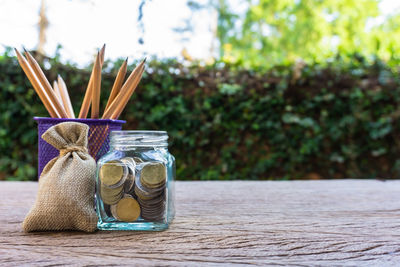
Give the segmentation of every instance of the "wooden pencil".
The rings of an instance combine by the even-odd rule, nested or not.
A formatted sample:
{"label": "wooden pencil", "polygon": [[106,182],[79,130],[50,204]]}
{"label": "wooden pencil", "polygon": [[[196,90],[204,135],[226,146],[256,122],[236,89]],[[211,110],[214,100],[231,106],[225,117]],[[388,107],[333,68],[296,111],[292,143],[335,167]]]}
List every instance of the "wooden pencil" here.
{"label": "wooden pencil", "polygon": [[[79,118],[86,118],[91,104],[92,96],[93,78],[93,73],[95,65],[94,63],[93,67],[86,91],[85,92],[84,100],[83,100],[80,111],[78,117]],[[97,58],[98,54],[96,57]]]}
{"label": "wooden pencil", "polygon": [[[54,81],[53,88],[50,84],[39,65],[29,52],[25,50],[26,59],[17,49],[15,49],[19,63],[33,86],[51,117],[62,118],[75,118],[72,106],[66,85],[62,78],[58,74],[58,81]],[[131,96],[137,87],[142,77],[144,70],[145,59],[134,69],[125,82],[123,82],[127,71],[127,58],[121,66],[113,85],[102,119],[117,119],[125,108]],[[101,72],[104,61],[105,51],[105,43],[97,54],[86,91],[85,96],[79,114],[78,118],[86,118],[91,105],[91,118],[95,119],[99,118],[100,95],[101,87]]]}
{"label": "wooden pencil", "polygon": [[85,93],[83,101],[81,105],[81,108],[79,113],[78,118],[83,119],[81,118],[86,118],[90,107],[91,102],[92,90],[91,92],[92,82],[92,78],[91,76],[86,90]]}
{"label": "wooden pencil", "polygon": [[105,110],[110,106],[113,101],[120,91],[121,88],[123,84],[124,79],[126,75],[127,69],[127,59],[126,59],[121,66],[119,70],[116,78],[114,83],[109,97],[107,102]]}
{"label": "wooden pencil", "polygon": [[[126,97],[129,93],[130,90],[134,84],[136,79],[144,66],[145,60],[144,60],[134,69],[122,87],[119,93],[108,108],[109,109],[106,109],[102,117],[104,119],[110,119],[112,115],[117,108]],[[133,93],[133,90],[129,96]]]}
{"label": "wooden pencil", "polygon": [[[91,105],[92,96],[93,78],[93,69],[90,77],[86,91],[84,97],[78,117],[79,118],[86,118],[90,107]],[[102,48],[99,52],[98,54],[100,54],[100,60],[101,66],[102,66],[104,62],[105,48],[105,43]]]}
{"label": "wooden pencil", "polygon": [[104,44],[99,53],[100,55],[100,62],[101,66],[103,65],[105,56],[105,52],[106,44]]}
{"label": "wooden pencil", "polygon": [[65,111],[65,108],[63,104],[61,94],[60,89],[58,85],[56,80],[54,81],[53,82],[53,88],[56,95],[59,101],[63,107]]}
{"label": "wooden pencil", "polygon": [[103,116],[101,117],[104,119],[110,119],[112,114],[122,100],[124,98],[128,91],[127,89],[131,87],[136,77],[139,73],[140,72],[141,64],[139,64],[131,73],[125,82],[120,90],[119,94],[118,94],[110,105],[104,112]]}
{"label": "wooden pencil", "polygon": [[25,51],[25,55],[27,56],[28,63],[29,63],[32,69],[38,78],[41,84],[52,103],[57,111],[57,112],[61,117],[62,118],[67,118],[68,116],[60,103],[57,98],[54,91],[46,77],[44,73],[37,62],[28,51]]}
{"label": "wooden pencil", "polygon": [[57,111],[49,98],[46,93],[46,92],[39,81],[39,80],[27,61],[18,50],[14,48],[16,53],[19,64],[30,81],[34,89],[38,95],[47,110],[52,118],[58,118],[62,117],[57,113]]}
{"label": "wooden pencil", "polygon": [[95,119],[99,118],[99,109],[100,99],[101,79],[101,65],[100,60],[101,55],[99,54],[98,54],[93,70],[93,74],[92,95],[92,100],[91,119]]}
{"label": "wooden pencil", "polygon": [[71,102],[68,91],[67,87],[64,81],[60,75],[59,74],[57,78],[58,82],[58,88],[59,88],[62,101],[64,108],[66,111],[70,119],[71,118],[75,118],[75,116]]}
{"label": "wooden pencil", "polygon": [[118,119],[118,118],[126,106],[129,101],[131,97],[131,96],[137,87],[142,77],[142,75],[144,71],[144,66],[142,66],[141,70],[140,68],[140,73],[136,76],[134,81],[130,88],[128,88],[128,92],[125,96],[121,101],[121,102],[116,108],[112,114],[110,118],[113,119]]}

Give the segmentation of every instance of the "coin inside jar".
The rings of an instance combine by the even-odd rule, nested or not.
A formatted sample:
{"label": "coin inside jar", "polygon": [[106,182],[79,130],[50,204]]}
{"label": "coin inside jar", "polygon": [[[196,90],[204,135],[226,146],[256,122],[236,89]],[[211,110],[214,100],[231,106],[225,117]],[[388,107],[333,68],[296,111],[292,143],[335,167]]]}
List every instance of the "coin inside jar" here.
{"label": "coin inside jar", "polygon": [[125,157],[121,159],[121,162],[125,163],[125,164],[134,169],[136,165],[136,164],[135,160],[131,157]]}
{"label": "coin inside jar", "polygon": [[163,192],[165,185],[165,184],[160,187],[156,188],[149,188],[145,187],[141,184],[141,180],[139,176],[137,176],[135,182],[135,184],[134,191],[138,198],[140,198],[144,200],[154,198],[158,196]]}
{"label": "coin inside jar", "polygon": [[139,203],[132,197],[131,196],[126,194],[117,204],[111,206],[111,212],[114,218],[120,221],[128,222],[132,222],[137,220],[140,216],[141,210]]}
{"label": "coin inside jar", "polygon": [[128,174],[128,170],[125,164],[124,164],[120,161],[115,160],[104,163],[99,170],[99,177],[101,181],[102,185],[112,188],[116,188],[123,184]]}
{"label": "coin inside jar", "polygon": [[130,157],[124,157],[126,158],[122,158],[121,161],[126,164],[128,172],[127,175],[124,185],[124,192],[127,193],[131,191],[135,182],[135,172],[136,162]]}
{"label": "coin inside jar", "polygon": [[166,168],[164,164],[159,162],[148,162],[146,163],[142,163],[140,167],[139,166],[140,171],[136,178],[134,191],[137,197],[137,200],[140,205],[141,209],[141,214],[142,218],[148,221],[161,221],[164,217],[166,206],[165,207],[166,195]]}
{"label": "coin inside jar", "polygon": [[164,164],[159,162],[151,162],[144,164],[144,165],[141,170],[140,176],[140,180],[143,186],[147,187],[148,188],[158,188],[163,186],[166,182],[166,168]]}
{"label": "coin inside jar", "polygon": [[116,204],[122,197],[123,195],[123,186],[121,186],[117,188],[109,188],[102,185],[100,187],[100,194],[101,198],[105,204],[110,205]]}

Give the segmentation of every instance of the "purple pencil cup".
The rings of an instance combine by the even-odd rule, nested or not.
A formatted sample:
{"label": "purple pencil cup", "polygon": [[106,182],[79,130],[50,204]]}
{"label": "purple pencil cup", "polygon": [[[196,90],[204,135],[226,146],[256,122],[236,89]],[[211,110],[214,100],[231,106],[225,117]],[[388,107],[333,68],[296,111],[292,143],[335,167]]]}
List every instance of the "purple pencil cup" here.
{"label": "purple pencil cup", "polygon": [[72,121],[86,124],[89,126],[88,141],[88,149],[89,153],[96,161],[104,155],[109,149],[109,135],[111,131],[117,130],[121,130],[122,126],[126,121],[121,120],[103,119],[81,119],[59,118],[34,117],[34,119],[38,124],[38,179],[42,171],[48,162],[59,155],[59,151],[41,138],[42,134],[50,127],[59,123]]}

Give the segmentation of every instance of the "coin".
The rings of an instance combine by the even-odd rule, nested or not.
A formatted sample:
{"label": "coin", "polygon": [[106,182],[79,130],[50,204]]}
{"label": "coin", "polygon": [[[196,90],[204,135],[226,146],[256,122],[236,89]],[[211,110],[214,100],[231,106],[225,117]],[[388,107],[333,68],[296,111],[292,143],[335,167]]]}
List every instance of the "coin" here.
{"label": "coin", "polygon": [[109,205],[113,205],[117,203],[118,203],[118,201],[122,198],[122,194],[119,195],[114,197],[102,197],[102,199],[103,203]]}
{"label": "coin", "polygon": [[134,159],[130,157],[125,157],[121,159],[121,162],[125,163],[125,164],[134,169],[136,165],[136,163]]}
{"label": "coin", "polygon": [[159,201],[156,203],[145,203],[147,202],[139,199],[138,200],[139,204],[141,204],[141,206],[142,206],[144,210],[156,210],[165,205],[165,201],[161,200],[163,201]]}
{"label": "coin", "polygon": [[142,218],[148,221],[160,221],[164,219],[164,212],[160,213],[154,214],[153,215],[149,214],[143,214],[143,213],[141,214]]}
{"label": "coin", "polygon": [[141,181],[142,187],[150,190],[155,189],[160,189],[164,188],[165,182],[164,182],[157,184],[149,184],[144,181]]}
{"label": "coin", "polygon": [[101,185],[100,188],[100,194],[101,198],[105,204],[111,205],[116,203],[122,198],[123,194],[123,186],[121,186],[117,188],[111,188]]}
{"label": "coin", "polygon": [[149,197],[147,197],[143,198],[140,194],[138,197],[139,200],[149,205],[155,204],[161,202],[163,200],[165,200],[165,191],[161,191],[159,194]]}
{"label": "coin", "polygon": [[126,178],[127,174],[127,167],[120,161],[115,160],[104,163],[101,167],[99,173],[99,177],[103,185],[113,188],[118,187],[122,184]]}
{"label": "coin", "polygon": [[152,206],[157,205],[163,202],[164,200],[165,202],[165,198],[164,194],[163,194],[159,196],[151,199],[146,200],[140,199],[142,198],[138,198],[138,200],[141,205],[143,204],[145,206]]}
{"label": "coin", "polygon": [[158,214],[162,213],[165,207],[163,203],[153,207],[149,207],[141,205],[142,213],[145,214]]}
{"label": "coin", "polygon": [[127,177],[127,178],[124,184],[124,192],[127,192],[125,193],[131,192],[131,191],[133,187],[135,182],[135,178],[133,173],[130,170]]}
{"label": "coin", "polygon": [[106,187],[101,186],[100,189],[100,193],[103,199],[104,198],[111,198],[120,195],[122,193],[123,189],[122,187],[113,189],[110,189]]}
{"label": "coin", "polygon": [[157,218],[163,216],[165,208],[164,207],[160,207],[159,209],[150,210],[146,210],[142,208],[141,216],[144,218]]}
{"label": "coin", "polygon": [[124,195],[124,197],[116,204],[111,206],[111,212],[115,219],[126,222],[131,222],[135,221],[139,218],[141,211],[140,207],[138,203],[134,198],[129,195]]}
{"label": "coin", "polygon": [[141,215],[145,220],[152,221],[156,221],[162,219],[164,215],[165,211],[166,204],[165,195],[165,190],[163,190],[161,194],[157,196],[153,197],[146,198],[144,199],[139,196],[138,196],[137,200],[139,203],[142,211]]}
{"label": "coin", "polygon": [[160,195],[161,193],[162,195],[162,190],[165,188],[160,188],[150,189],[146,188],[141,185],[141,182],[139,177],[136,177],[134,191],[139,198],[144,199],[151,199]]}
{"label": "coin", "polygon": [[140,180],[142,185],[148,188],[158,188],[165,184],[166,180],[166,168],[164,164],[159,162],[147,162],[142,168],[140,174]]}
{"label": "coin", "polygon": [[129,157],[126,157],[121,159],[121,161],[127,165],[128,172],[124,185],[124,192],[127,193],[131,191],[133,187],[135,180],[135,168],[136,164],[133,158]]}
{"label": "coin", "polygon": [[141,214],[142,218],[146,219],[153,218],[159,218],[163,216],[164,214],[164,208],[162,208],[160,209],[151,211],[147,211],[142,209],[142,210]]}
{"label": "coin", "polygon": [[166,168],[164,164],[160,162],[143,162],[138,167],[138,172],[135,179],[134,192],[137,197],[137,201],[140,205],[142,218],[148,221],[158,221],[163,219],[165,214],[166,206]]}
{"label": "coin", "polygon": [[158,196],[160,194],[147,194],[137,190],[137,188],[136,186],[134,192],[137,197],[143,200],[147,200],[152,199]]}

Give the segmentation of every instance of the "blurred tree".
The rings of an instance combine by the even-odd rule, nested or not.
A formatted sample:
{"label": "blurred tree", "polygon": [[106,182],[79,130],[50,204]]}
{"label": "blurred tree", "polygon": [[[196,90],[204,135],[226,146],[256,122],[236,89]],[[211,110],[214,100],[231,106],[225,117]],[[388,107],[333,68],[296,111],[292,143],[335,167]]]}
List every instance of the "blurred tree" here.
{"label": "blurred tree", "polygon": [[138,11],[139,12],[137,20],[137,26],[139,30],[140,34],[139,38],[138,39],[138,44],[140,45],[144,45],[144,38],[145,28],[143,19],[144,13],[144,11],[143,10],[146,3],[146,2],[150,2],[152,0],[140,0]]}
{"label": "blurred tree", "polygon": [[358,53],[368,56],[376,54],[387,59],[392,59],[396,52],[400,52],[400,46],[398,41],[400,16],[396,15],[385,19],[382,24],[371,23],[381,15],[378,5],[380,0],[261,0],[257,1],[249,0],[245,1],[247,8],[243,11],[234,11],[234,7],[226,0],[219,0],[217,5],[218,13],[218,38],[220,42],[220,57],[225,61],[242,63],[246,66],[271,66],[277,64],[290,63],[300,59],[306,61],[315,61],[320,62],[339,53],[342,55]]}
{"label": "blurred tree", "polygon": [[46,42],[46,34],[49,24],[49,22],[46,15],[46,5],[45,0],[42,0],[41,2],[39,14],[39,20],[38,24],[39,34],[37,49],[37,52],[38,50],[39,54],[44,55],[45,53],[44,47]]}
{"label": "blurred tree", "polygon": [[373,39],[372,44],[376,50],[377,55],[381,58],[386,61],[393,61],[394,64],[398,64],[400,61],[400,14],[395,14],[388,17],[385,22],[372,30],[372,35],[371,39]]}
{"label": "blurred tree", "polygon": [[[219,18],[218,9],[218,2],[211,0],[200,1],[196,0],[188,0],[187,3],[188,8],[191,10],[191,14],[184,20],[182,25],[173,29],[176,32],[180,34],[180,40],[182,44],[184,44],[189,41],[189,37],[186,33],[192,33],[195,31],[196,25],[194,18],[195,14],[202,16],[207,16],[207,24],[209,24],[209,30],[212,37],[211,41],[208,45],[203,43],[203,45],[208,47],[209,54],[205,60],[208,63],[214,63],[217,54],[218,40],[218,16]],[[193,60],[192,56],[189,54],[188,49],[184,46],[181,52],[181,54],[185,60]],[[203,14],[199,13],[205,11]]]}

